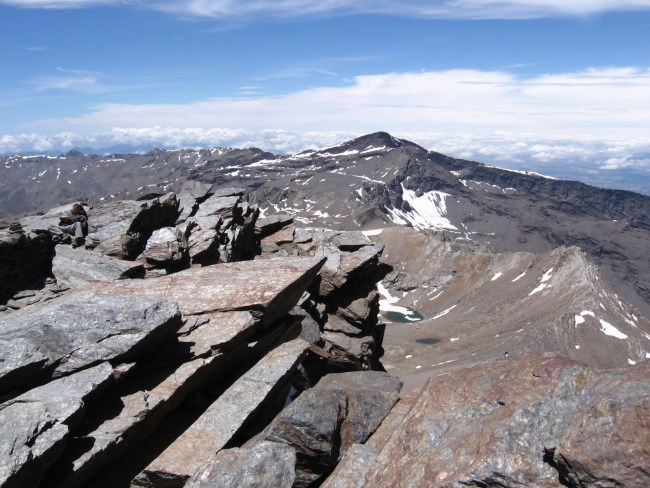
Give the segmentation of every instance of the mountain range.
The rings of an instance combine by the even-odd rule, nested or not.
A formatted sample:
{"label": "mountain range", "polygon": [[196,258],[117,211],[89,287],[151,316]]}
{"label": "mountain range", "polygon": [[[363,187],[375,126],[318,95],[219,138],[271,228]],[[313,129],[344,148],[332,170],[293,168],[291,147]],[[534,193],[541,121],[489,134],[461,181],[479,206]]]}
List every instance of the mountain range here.
{"label": "mountain range", "polygon": [[330,228],[366,230],[388,225],[409,226],[448,242],[464,243],[482,250],[500,252],[545,252],[560,246],[579,246],[619,293],[646,314],[650,314],[650,266],[645,253],[650,231],[650,197],[627,191],[596,188],[578,182],[557,180],[533,173],[511,171],[430,152],[412,143],[379,131],[337,146],[287,155],[276,155],[257,149],[157,150],[144,154],[91,155],[73,151],[61,156],[9,156],[0,158],[0,215],[6,220],[12,215],[46,209],[62,203],[78,200],[94,204],[126,199],[136,199],[180,190],[186,180],[197,180],[223,187],[237,187],[244,190],[250,202],[260,205],[262,214],[286,213],[305,225],[317,223]]}

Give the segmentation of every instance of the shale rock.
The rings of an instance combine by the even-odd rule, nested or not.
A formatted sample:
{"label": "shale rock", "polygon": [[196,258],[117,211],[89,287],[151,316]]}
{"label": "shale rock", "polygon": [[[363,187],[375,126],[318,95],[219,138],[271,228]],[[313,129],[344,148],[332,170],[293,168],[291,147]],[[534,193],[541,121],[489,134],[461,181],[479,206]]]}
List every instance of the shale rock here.
{"label": "shale rock", "polygon": [[162,197],[144,202],[138,201],[121,201],[99,206],[92,211],[89,216],[90,238],[100,241],[97,250],[105,254],[131,260],[135,259],[144,249],[149,238],[154,231],[161,228],[174,225],[179,215],[179,203],[174,193]]}
{"label": "shale rock", "polygon": [[0,405],[0,485],[6,488],[33,486],[44,476],[45,472],[60,456],[68,440],[70,432],[82,419],[84,404],[92,400],[93,395],[98,396],[111,382],[113,370],[107,362],[54,381],[25,393]]}
{"label": "shale rock", "polygon": [[223,394],[178,438],[134,480],[135,486],[152,487],[182,487],[207,463],[212,464],[211,456],[222,449],[255,410],[259,408],[274,395],[295,369],[307,352],[308,344],[298,339],[282,345],[272,351],[255,366],[240,378]]}
{"label": "shale rock", "polygon": [[261,326],[267,325],[287,313],[298,301],[305,289],[316,277],[323,261],[318,258],[280,259],[226,263],[215,266],[188,269],[168,276],[147,280],[131,280],[104,284],[99,283],[87,288],[83,293],[110,293],[116,296],[128,296],[134,294],[140,296],[156,297],[178,303],[183,315],[193,315],[210,312],[233,310],[249,310],[259,316]]}
{"label": "shale rock", "polygon": [[629,486],[640,487],[649,485],[650,433],[647,422],[650,417],[650,360],[626,369],[597,371],[565,358],[534,355],[515,360],[501,360],[472,368],[451,370],[429,379],[412,408],[378,457],[374,468],[367,474],[365,486],[456,487],[464,486],[555,487],[561,483],[567,486]]}
{"label": "shale rock", "polygon": [[49,377],[61,376],[106,361],[118,362],[132,358],[150,349],[173,334],[181,326],[179,308],[174,304],[153,298],[133,296],[94,295],[82,297],[70,294],[55,301],[33,308],[18,311],[0,319],[0,356],[4,359],[0,364],[0,391],[7,391],[13,388],[23,388]]}

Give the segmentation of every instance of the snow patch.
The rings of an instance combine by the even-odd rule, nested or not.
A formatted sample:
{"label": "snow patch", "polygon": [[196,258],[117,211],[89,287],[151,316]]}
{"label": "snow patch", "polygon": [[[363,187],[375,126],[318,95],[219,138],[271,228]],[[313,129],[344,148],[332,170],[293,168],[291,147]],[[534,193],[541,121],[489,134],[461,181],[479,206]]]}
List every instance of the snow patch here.
{"label": "snow patch", "polygon": [[512,280],[511,282],[513,282],[513,283],[519,280],[525,276],[526,274],[526,272],[524,272],[522,273]]}
{"label": "snow patch", "polygon": [[435,191],[427,192],[418,197],[415,191],[406,189],[402,183],[402,199],[408,203],[412,210],[407,212],[394,208],[388,210],[393,222],[399,225],[405,225],[410,224],[417,229],[438,229],[459,230],[446,217],[447,211],[446,198],[451,195],[443,192]]}
{"label": "snow patch", "polygon": [[375,230],[370,230],[362,231],[362,233],[366,236],[373,236],[378,235],[382,233],[383,229],[373,229]]}
{"label": "snow patch", "polygon": [[500,278],[504,274],[501,272],[497,272],[491,279],[491,281],[494,281]]}
{"label": "snow patch", "polygon": [[615,327],[604,320],[600,319],[601,330],[604,334],[615,337],[619,339],[626,339],[629,337],[621,332]]}
{"label": "snow patch", "polygon": [[435,320],[441,317],[446,315],[458,305],[453,305],[453,306],[445,310],[432,318],[432,320]]}

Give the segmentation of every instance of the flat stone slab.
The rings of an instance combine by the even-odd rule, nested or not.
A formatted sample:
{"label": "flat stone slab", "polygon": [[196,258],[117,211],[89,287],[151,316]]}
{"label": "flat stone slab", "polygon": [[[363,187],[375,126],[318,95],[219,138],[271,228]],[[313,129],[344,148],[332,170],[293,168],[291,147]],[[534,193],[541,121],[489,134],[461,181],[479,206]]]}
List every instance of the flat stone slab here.
{"label": "flat stone slab", "polygon": [[113,369],[107,362],[94,367],[84,370],[33,389],[15,398],[0,405],[0,484],[3,488],[33,486],[62,453],[67,442],[70,431],[81,421],[84,404],[92,394],[97,394],[112,382]]}
{"label": "flat stone slab", "polygon": [[147,487],[181,487],[218,452],[222,449],[255,410],[273,395],[273,394],[294,371],[308,351],[309,344],[301,339],[297,339],[279,346],[268,354],[238,380],[211,405],[201,416],[134,480],[133,485]]}
{"label": "flat stone slab", "polygon": [[145,272],[142,264],[117,259],[106,256],[99,252],[78,248],[74,249],[70,246],[56,246],[52,266],[52,271],[58,282],[72,288],[78,288],[83,287],[90,283],[99,281],[104,282],[137,277]]}
{"label": "flat stone slab", "polygon": [[84,296],[69,294],[49,303],[17,311],[0,319],[0,356],[3,360],[0,364],[0,391],[26,387],[47,377],[62,376],[104,361],[119,361],[134,357],[151,349],[160,341],[172,336],[181,324],[180,313],[176,304],[151,297],[98,294]]}
{"label": "flat stone slab", "polygon": [[184,316],[220,311],[239,310],[248,310],[258,314],[262,325],[267,325],[288,312],[298,301],[301,295],[316,276],[323,263],[322,258],[279,258],[273,259],[226,263],[210,266],[185,270],[171,275],[149,280],[132,280],[103,284],[98,284],[86,289],[86,293],[109,293],[113,295],[133,295],[155,297],[168,301],[177,302]]}

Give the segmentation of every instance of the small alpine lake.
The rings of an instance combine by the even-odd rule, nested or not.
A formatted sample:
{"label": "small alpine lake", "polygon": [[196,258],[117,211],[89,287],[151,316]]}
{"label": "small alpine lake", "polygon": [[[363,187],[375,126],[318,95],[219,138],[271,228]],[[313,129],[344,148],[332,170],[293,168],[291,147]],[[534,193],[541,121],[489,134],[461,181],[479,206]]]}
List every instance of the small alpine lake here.
{"label": "small alpine lake", "polygon": [[391,306],[389,310],[380,310],[381,315],[388,321],[396,323],[409,323],[416,322],[420,321],[424,319],[423,315],[416,310],[406,307]]}

